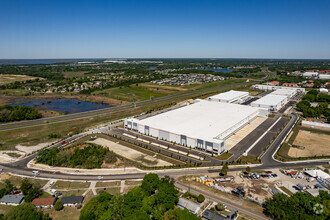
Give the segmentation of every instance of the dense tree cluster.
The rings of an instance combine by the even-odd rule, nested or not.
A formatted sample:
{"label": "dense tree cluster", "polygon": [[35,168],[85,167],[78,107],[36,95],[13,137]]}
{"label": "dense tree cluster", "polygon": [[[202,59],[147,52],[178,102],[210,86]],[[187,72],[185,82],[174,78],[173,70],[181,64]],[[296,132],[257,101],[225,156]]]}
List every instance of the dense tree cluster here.
{"label": "dense tree cluster", "polygon": [[86,169],[100,168],[104,160],[109,163],[112,162],[116,162],[115,155],[112,151],[99,145],[91,144],[87,144],[89,145],[83,148],[75,147],[73,151],[71,149],[65,150],[61,150],[57,148],[47,149],[41,150],[36,160],[37,163],[41,163],[46,164],[52,166],[71,167],[88,168]]}
{"label": "dense tree cluster", "polygon": [[0,122],[20,121],[21,120],[30,120],[37,119],[42,117],[42,114],[37,111],[36,109],[23,105],[19,106],[4,106],[0,107]]}
{"label": "dense tree cluster", "polygon": [[99,196],[93,198],[85,205],[80,214],[80,220],[109,219],[142,219],[140,220],[149,219],[198,219],[197,217],[187,211],[175,210],[173,209],[178,201],[178,191],[174,188],[173,180],[168,177],[161,179],[159,179],[157,174],[147,174],[144,178],[140,187],[136,187],[124,195],[115,196],[111,195],[106,192],[101,193]]}
{"label": "dense tree cluster", "polygon": [[329,219],[330,213],[330,195],[324,191],[320,191],[320,196],[314,197],[308,193],[302,192],[296,193],[289,197],[283,194],[275,194],[272,199],[267,199],[264,205],[265,209],[264,211],[266,215],[267,215],[274,219],[289,220],[314,219]]}
{"label": "dense tree cluster", "polygon": [[27,202],[32,202],[33,199],[38,198],[41,194],[42,192],[40,188],[40,185],[36,184],[32,184],[27,178],[24,178],[21,184],[21,185],[20,189],[25,197],[24,196],[24,201]]}
{"label": "dense tree cluster", "polygon": [[16,188],[9,180],[5,180],[4,184],[5,183],[4,189],[3,187],[0,191],[0,198],[1,198],[5,195],[9,194],[14,190],[16,190]]}
{"label": "dense tree cluster", "polygon": [[[302,112],[304,117],[320,117],[323,115],[330,123],[330,108],[329,110],[328,105],[330,102],[330,95],[318,93],[316,90],[311,90],[304,96],[302,101],[297,104],[297,110]],[[318,102],[318,106],[317,107],[313,107],[311,106],[311,102]]]}
{"label": "dense tree cluster", "polygon": [[0,220],[18,220],[22,219],[27,220],[25,219],[36,220],[51,220],[51,217],[50,219],[49,214],[45,214],[41,211],[38,211],[36,207],[32,204],[26,202],[21,205],[12,207],[9,212],[5,215],[0,215]]}

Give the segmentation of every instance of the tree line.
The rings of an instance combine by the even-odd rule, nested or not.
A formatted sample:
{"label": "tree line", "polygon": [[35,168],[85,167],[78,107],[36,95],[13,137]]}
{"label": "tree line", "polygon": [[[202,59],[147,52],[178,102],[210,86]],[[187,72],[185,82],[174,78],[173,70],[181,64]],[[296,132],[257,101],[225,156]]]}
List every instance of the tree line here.
{"label": "tree line", "polygon": [[147,174],[144,178],[141,186],[134,188],[124,195],[115,196],[103,191],[99,196],[92,198],[83,208],[80,213],[80,220],[109,219],[125,219],[129,220],[134,219],[156,219],[154,220],[163,219],[189,219],[193,220],[199,218],[187,210],[175,209],[175,206],[178,202],[178,192],[175,188],[173,179],[166,177],[159,179],[158,174]]}
{"label": "tree line", "polygon": [[23,105],[19,106],[4,106],[0,107],[0,122],[8,122],[15,121],[28,120],[32,120],[40,118],[42,118],[42,114],[37,111],[39,110],[34,109],[34,108]]}

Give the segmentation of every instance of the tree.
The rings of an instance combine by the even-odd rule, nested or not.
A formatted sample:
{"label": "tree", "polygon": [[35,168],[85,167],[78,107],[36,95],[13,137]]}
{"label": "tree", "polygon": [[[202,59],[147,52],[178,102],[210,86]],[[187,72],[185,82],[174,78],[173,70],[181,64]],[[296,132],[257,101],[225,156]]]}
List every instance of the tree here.
{"label": "tree", "polygon": [[145,175],[145,176],[142,182],[141,188],[149,195],[153,194],[155,191],[159,182],[159,179],[157,174],[150,173],[150,174]]}
{"label": "tree", "polygon": [[251,169],[248,165],[246,168],[246,172],[250,173],[251,171]]}
{"label": "tree", "polygon": [[204,195],[200,194],[199,194],[197,198],[197,201],[200,203],[204,202],[205,198]]}
{"label": "tree", "polygon": [[63,203],[61,202],[62,201],[58,199],[55,204],[54,207],[54,209],[57,211],[61,211],[59,210],[63,209]]}
{"label": "tree", "polygon": [[228,165],[226,164],[222,167],[221,172],[225,177],[227,175],[228,167]]}
{"label": "tree", "polygon": [[51,218],[49,216],[49,214],[45,214],[41,211],[38,211],[36,207],[33,204],[29,203],[22,203],[24,204],[14,207],[13,206],[10,210],[4,217],[5,220],[23,220],[27,219],[40,220],[51,220]]}
{"label": "tree", "polygon": [[224,209],[224,205],[221,203],[219,203],[215,206],[216,210],[221,211],[225,210]]}
{"label": "tree", "polygon": [[181,210],[183,209],[171,209],[165,213],[164,216],[164,220],[188,220],[186,219],[192,220],[196,220],[201,219],[195,215],[187,210],[188,209]]}

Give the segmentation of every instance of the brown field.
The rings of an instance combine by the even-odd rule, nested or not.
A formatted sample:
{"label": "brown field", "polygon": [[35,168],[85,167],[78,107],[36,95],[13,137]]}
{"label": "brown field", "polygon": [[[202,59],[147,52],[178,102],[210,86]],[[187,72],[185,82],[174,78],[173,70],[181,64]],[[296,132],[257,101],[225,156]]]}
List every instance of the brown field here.
{"label": "brown field", "polygon": [[299,146],[299,148],[294,147],[290,147],[288,154],[291,157],[304,157],[321,156],[325,156],[330,155],[330,150],[328,143],[329,145],[330,136],[326,134],[316,133],[308,131],[302,130],[300,130],[298,134],[293,143],[293,145]]}
{"label": "brown field", "polygon": [[24,75],[10,75],[0,74],[0,85],[3,85],[12,83],[18,81],[24,81],[38,79],[36,78],[42,79],[42,78],[30,76]]}

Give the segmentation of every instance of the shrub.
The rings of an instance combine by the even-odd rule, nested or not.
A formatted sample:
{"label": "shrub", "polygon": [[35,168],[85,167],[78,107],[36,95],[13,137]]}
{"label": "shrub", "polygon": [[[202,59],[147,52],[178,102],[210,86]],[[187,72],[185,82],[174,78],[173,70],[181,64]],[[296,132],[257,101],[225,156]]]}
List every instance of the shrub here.
{"label": "shrub", "polygon": [[61,201],[62,200],[57,200],[54,206],[54,208],[56,211],[60,211],[63,207],[63,205]]}
{"label": "shrub", "polygon": [[199,194],[197,198],[197,201],[200,203],[202,203],[205,199],[204,195],[200,194]]}

